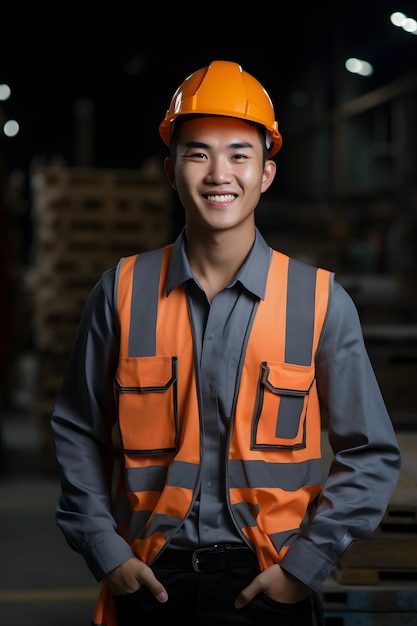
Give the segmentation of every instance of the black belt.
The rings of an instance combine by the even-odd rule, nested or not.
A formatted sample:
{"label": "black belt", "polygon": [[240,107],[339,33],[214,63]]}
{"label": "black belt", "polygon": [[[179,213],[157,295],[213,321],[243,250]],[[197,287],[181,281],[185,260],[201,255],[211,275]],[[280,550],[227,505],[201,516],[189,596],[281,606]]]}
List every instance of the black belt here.
{"label": "black belt", "polygon": [[250,565],[257,564],[257,559],[256,555],[250,548],[242,546],[227,545],[217,545],[210,547],[198,549],[194,551],[176,550],[167,548],[162,553],[155,561],[155,566],[160,568],[193,570],[197,572],[209,572],[223,570]]}

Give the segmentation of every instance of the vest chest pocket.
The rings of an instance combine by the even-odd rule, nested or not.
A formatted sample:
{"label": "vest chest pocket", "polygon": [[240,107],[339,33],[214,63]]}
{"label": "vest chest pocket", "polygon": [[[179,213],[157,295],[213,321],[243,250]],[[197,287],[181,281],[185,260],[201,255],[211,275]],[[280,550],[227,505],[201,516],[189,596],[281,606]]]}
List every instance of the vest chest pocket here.
{"label": "vest chest pocket", "polygon": [[306,448],[306,440],[305,423],[310,391],[315,377],[315,371],[314,366],[305,366],[287,363],[269,362],[261,363],[261,371],[252,427],[252,449],[284,449],[293,450]]}
{"label": "vest chest pocket", "polygon": [[135,454],[163,454],[176,452],[178,440],[177,383],[177,357],[169,357],[153,356],[151,357],[124,357],[120,358],[115,380],[115,386],[118,405],[119,421],[124,451]]}

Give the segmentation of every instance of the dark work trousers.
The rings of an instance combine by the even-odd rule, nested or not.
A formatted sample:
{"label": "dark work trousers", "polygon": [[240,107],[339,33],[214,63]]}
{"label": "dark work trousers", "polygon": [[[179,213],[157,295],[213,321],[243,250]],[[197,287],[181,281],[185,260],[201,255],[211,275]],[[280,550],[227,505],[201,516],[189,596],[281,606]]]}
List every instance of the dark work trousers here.
{"label": "dark work trousers", "polygon": [[234,601],[237,596],[253,579],[260,572],[256,565],[241,566],[219,571],[202,573],[191,570],[179,570],[159,568],[156,563],[152,568],[157,578],[164,584],[169,596],[167,603],[159,603],[145,587],[132,594],[115,597],[119,626],[163,626],[177,622],[184,626],[221,626],[225,623],[229,626],[259,626],[259,624],[273,624],[277,626],[320,626],[324,623],[320,602],[316,596],[295,604],[283,604],[272,601],[263,594],[258,595],[246,606],[240,609],[234,608]]}

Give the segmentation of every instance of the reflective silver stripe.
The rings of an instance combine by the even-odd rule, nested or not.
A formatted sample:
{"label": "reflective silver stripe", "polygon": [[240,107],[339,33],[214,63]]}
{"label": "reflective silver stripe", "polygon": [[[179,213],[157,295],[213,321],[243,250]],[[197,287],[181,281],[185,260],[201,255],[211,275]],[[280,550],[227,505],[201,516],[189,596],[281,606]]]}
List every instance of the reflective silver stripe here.
{"label": "reflective silver stripe", "polygon": [[127,486],[129,491],[137,492],[144,491],[162,491],[165,484],[168,467],[164,466],[148,466],[141,468],[128,468],[126,473],[127,477]]}
{"label": "reflective silver stripe", "polygon": [[[314,356],[313,349],[315,314],[315,296],[317,273],[317,269],[290,258],[288,270],[285,352],[285,362],[301,365],[310,365]],[[282,394],[278,411],[277,428],[277,436],[294,438],[294,428],[298,423],[298,419],[301,413],[304,399]],[[305,431],[302,444],[297,447],[305,447]]]}
{"label": "reflective silver stripe", "polygon": [[160,249],[139,254],[136,260],[133,278],[131,312],[129,336],[129,357],[153,356],[156,352],[156,325],[161,266],[164,250]]}
{"label": "reflective silver stripe", "polygon": [[170,466],[167,479],[167,485],[172,486],[181,487],[181,488],[193,490],[195,486],[197,477],[199,470],[199,465],[184,461],[174,460]]}
{"label": "reflective silver stripe", "polygon": [[132,541],[139,537],[142,539],[150,537],[155,531],[163,533],[166,539],[171,534],[172,530],[178,526],[179,522],[182,518],[164,514],[155,514],[152,519],[152,523],[144,534],[144,530],[149,519],[153,511],[133,511],[129,531],[129,540]]}
{"label": "reflective silver stripe", "polygon": [[179,517],[165,514],[161,514],[157,513],[152,517],[152,521],[146,533],[141,536],[141,538],[147,538],[151,536],[154,532],[162,533],[166,539],[168,538],[174,528],[178,526],[180,521],[184,518],[180,515]]}
{"label": "reflective silver stripe", "polygon": [[[258,512],[257,507],[254,507],[246,503],[240,503],[233,505],[232,509],[234,517],[241,528],[255,527],[257,524],[256,517]],[[278,552],[282,549],[283,546],[292,545],[299,534],[299,528],[269,534],[269,536]]]}
{"label": "reflective silver stripe", "polygon": [[172,464],[168,467],[164,466],[152,466],[133,468],[128,468],[127,475],[128,489],[133,492],[138,491],[151,491],[149,490],[161,491],[165,485],[174,486],[192,490],[194,487],[199,467],[195,464],[174,460]]}
{"label": "reflective silver stripe", "polygon": [[317,269],[294,260],[290,258],[288,269],[287,305],[286,324],[285,362],[303,365],[310,365],[312,360],[315,314],[315,296]]}
{"label": "reflective silver stripe", "polygon": [[243,488],[249,485],[253,488],[276,488],[279,484],[279,488],[285,491],[295,491],[307,485],[319,485],[322,481],[322,464],[321,459],[314,459],[296,463],[274,463],[262,461],[248,461],[232,460],[229,464],[229,473],[230,479],[229,484],[231,488]]}
{"label": "reflective silver stripe", "polygon": [[231,506],[233,515],[240,528],[253,527],[257,525],[256,517],[258,513],[259,508],[258,506],[254,506],[245,502],[240,502]]}
{"label": "reflective silver stripe", "polygon": [[143,511],[133,511],[131,516],[129,528],[129,541],[132,541],[142,534],[144,528],[145,528],[152,511],[149,510]]}
{"label": "reflective silver stripe", "polygon": [[271,534],[269,536],[278,552],[285,546],[291,546],[295,541],[299,535],[301,529],[297,528],[296,529],[292,529],[285,531],[280,532]]}

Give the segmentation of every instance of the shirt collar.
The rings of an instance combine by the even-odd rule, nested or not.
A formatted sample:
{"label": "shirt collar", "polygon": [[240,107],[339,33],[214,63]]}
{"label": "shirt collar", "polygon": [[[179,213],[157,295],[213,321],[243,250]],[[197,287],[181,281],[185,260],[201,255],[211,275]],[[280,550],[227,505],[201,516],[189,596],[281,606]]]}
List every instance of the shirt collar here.
{"label": "shirt collar", "polygon": [[[245,262],[232,282],[230,286],[238,281],[249,291],[259,298],[263,300],[265,296],[266,284],[272,253],[271,249],[257,228],[256,229],[255,242]],[[185,251],[185,230],[184,228],[175,241],[173,247],[169,267],[167,285],[167,297],[171,291],[188,280],[194,279]]]}

